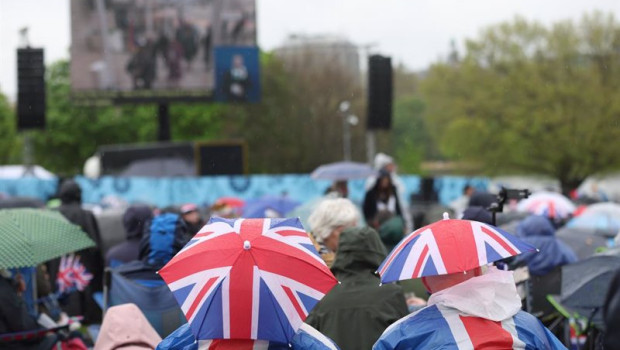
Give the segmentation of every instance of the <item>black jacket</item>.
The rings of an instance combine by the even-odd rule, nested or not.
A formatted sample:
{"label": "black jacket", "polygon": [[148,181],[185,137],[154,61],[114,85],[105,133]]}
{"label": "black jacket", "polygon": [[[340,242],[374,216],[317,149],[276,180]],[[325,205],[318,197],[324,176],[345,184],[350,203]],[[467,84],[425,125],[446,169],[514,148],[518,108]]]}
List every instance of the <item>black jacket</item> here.
{"label": "black jacket", "polygon": [[139,259],[140,241],[143,235],[145,225],[152,219],[152,210],[146,206],[132,206],[126,210],[123,216],[123,224],[126,234],[126,241],[118,244],[110,248],[106,255],[105,264],[109,267],[111,261],[116,261],[121,263],[125,263]]}
{"label": "black jacket", "polygon": [[[63,308],[70,316],[80,315],[84,316],[84,323],[95,323],[101,321],[101,310],[92,298],[92,293],[102,291],[104,262],[101,250],[102,244],[97,222],[92,212],[85,210],[81,208],[81,190],[77,183],[72,180],[68,180],[62,184],[59,193],[62,204],[58,209],[63,216],[73,223],[79,226],[96,243],[96,247],[81,250],[75,253],[80,259],[87,271],[93,275],[93,279],[83,292],[73,293]],[[55,282],[59,264],[59,259],[51,261],[48,265],[51,278]]]}
{"label": "black jacket", "polygon": [[[366,192],[363,204],[363,211],[364,217],[367,223],[371,223],[375,218],[377,214],[377,204],[379,200],[378,196],[379,196],[378,184],[379,180],[377,180],[377,184],[367,192]],[[397,195],[397,190],[395,186],[391,184],[391,197],[394,197],[395,201],[396,212],[394,214],[402,217],[402,210],[399,203]]]}

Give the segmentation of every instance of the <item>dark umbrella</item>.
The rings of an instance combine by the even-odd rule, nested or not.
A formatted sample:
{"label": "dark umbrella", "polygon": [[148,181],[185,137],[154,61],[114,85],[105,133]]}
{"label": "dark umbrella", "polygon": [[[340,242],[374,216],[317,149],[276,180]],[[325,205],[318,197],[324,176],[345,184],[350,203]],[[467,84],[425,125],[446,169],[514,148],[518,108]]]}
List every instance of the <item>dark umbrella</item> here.
{"label": "dark umbrella", "polygon": [[603,254],[593,256],[585,260],[569,265],[565,265],[562,269],[562,284],[560,301],[562,305],[573,311],[578,313],[583,317],[591,317],[594,324],[600,327],[604,324],[602,310],[607,292],[612,278],[617,270],[620,269],[620,256],[611,254]]}
{"label": "dark umbrella", "polygon": [[593,230],[581,229],[564,227],[556,232],[556,237],[569,246],[577,255],[580,260],[582,260],[593,255],[600,247],[607,247],[607,241],[613,238],[595,234]]}
{"label": "dark umbrella", "polygon": [[40,200],[35,198],[27,197],[10,197],[6,198],[0,199],[0,209],[23,208],[42,208],[46,205]]}

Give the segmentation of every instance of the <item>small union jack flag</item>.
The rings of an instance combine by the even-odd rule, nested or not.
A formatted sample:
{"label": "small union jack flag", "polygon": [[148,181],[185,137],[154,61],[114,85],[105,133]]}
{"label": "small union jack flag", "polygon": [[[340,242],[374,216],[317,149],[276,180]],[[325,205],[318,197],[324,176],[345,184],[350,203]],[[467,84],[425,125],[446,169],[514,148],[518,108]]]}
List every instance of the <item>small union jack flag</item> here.
{"label": "small union jack flag", "polygon": [[378,269],[382,283],[428,276],[462,272],[506,258],[536,249],[497,227],[474,221],[444,219],[415,231],[403,239],[390,253]]}
{"label": "small union jack flag", "polygon": [[247,219],[229,220],[214,217],[193,238],[159,273],[166,282],[179,303],[197,339],[259,339],[288,343],[314,306],[337,282],[335,278],[320,257],[298,219]]}
{"label": "small union jack flag", "polygon": [[57,275],[57,282],[58,288],[60,293],[68,292],[74,288],[79,291],[83,291],[93,278],[92,274],[89,273],[80,261],[79,257],[72,254],[61,257],[59,269]]}

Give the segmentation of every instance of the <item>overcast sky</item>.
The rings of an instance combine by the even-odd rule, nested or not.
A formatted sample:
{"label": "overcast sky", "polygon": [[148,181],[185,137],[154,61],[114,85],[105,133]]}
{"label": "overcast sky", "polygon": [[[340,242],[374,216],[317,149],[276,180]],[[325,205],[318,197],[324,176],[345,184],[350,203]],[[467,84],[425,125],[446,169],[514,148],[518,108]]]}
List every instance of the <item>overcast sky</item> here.
{"label": "overcast sky", "polygon": [[[415,70],[423,69],[440,57],[445,56],[452,38],[461,44],[464,38],[473,37],[485,26],[510,19],[517,15],[547,23],[565,19],[579,19],[583,13],[599,9],[620,16],[620,0],[396,0],[257,0],[258,31],[258,44],[264,50],[270,50],[280,45],[287,36],[292,33],[341,35],[360,45],[374,45],[371,50],[387,55]],[[0,0],[0,90],[14,99],[16,91],[16,49],[18,45],[18,29],[25,26],[29,26],[31,46],[44,48],[47,63],[63,58],[67,58],[70,41],[69,0]]]}

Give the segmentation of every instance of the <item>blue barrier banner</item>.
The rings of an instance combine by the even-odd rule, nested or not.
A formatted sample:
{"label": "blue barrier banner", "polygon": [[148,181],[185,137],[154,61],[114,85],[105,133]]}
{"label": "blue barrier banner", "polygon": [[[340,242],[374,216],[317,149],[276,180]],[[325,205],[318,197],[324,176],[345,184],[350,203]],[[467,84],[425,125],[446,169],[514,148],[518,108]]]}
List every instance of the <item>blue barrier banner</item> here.
{"label": "blue barrier banner", "polygon": [[[312,180],[309,175],[287,174],[283,175],[268,175],[160,178],[134,177],[102,177],[98,179],[92,179],[81,176],[74,178],[82,188],[83,202],[91,204],[100,203],[102,199],[108,196],[116,196],[132,203],[147,203],[162,207],[190,202],[202,205],[210,205],[220,197],[237,197],[245,200],[259,198],[266,195],[276,196],[285,195],[291,199],[303,203],[322,196],[332,182],[324,180]],[[58,180],[24,179],[0,180],[0,192],[10,196],[25,196],[46,200],[55,194]],[[441,176],[435,178],[434,185],[441,203],[446,205],[462,195],[463,188],[467,183],[479,189],[486,189],[489,182],[488,178],[478,177]],[[404,200],[409,202],[409,196],[419,191],[421,177],[416,175],[399,175],[404,188]],[[366,180],[349,181],[349,199],[360,205],[364,200]]]}

